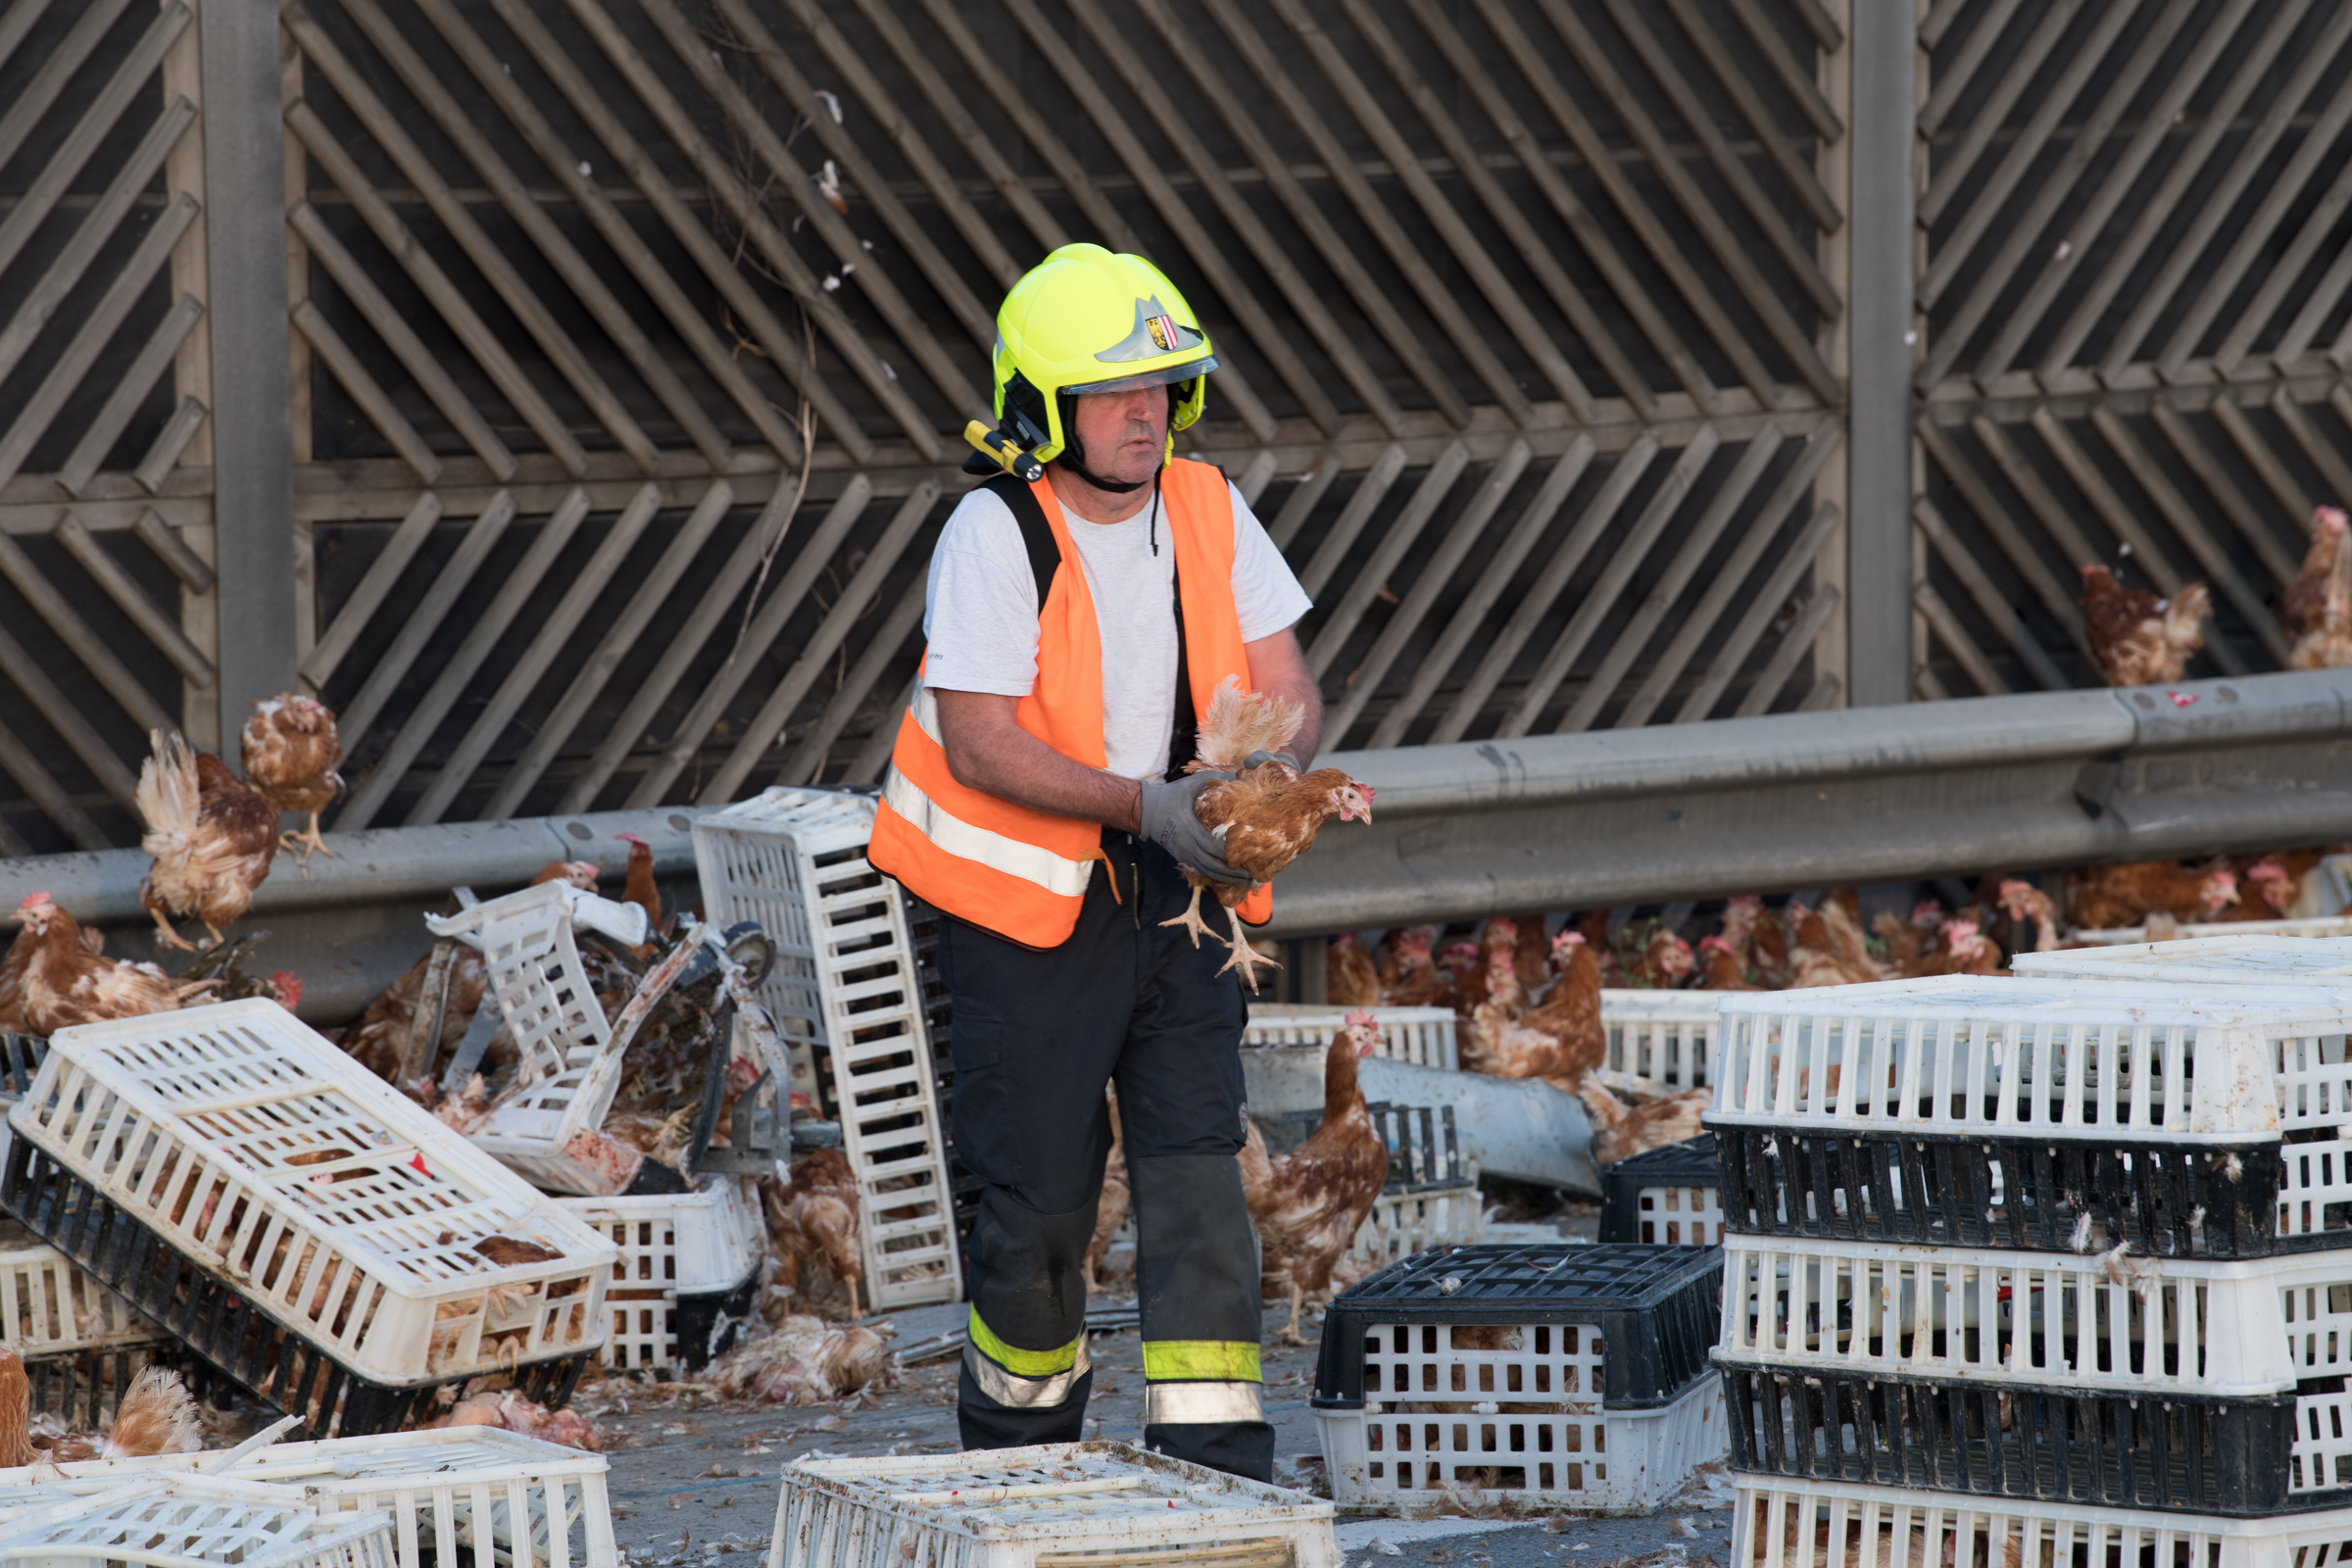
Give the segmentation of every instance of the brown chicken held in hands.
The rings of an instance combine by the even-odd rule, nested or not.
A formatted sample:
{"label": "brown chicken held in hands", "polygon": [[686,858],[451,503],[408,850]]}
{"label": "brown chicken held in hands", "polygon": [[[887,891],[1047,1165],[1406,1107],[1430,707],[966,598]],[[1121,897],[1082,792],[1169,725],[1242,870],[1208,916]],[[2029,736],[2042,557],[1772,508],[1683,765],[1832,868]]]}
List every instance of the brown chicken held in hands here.
{"label": "brown chicken held in hands", "polygon": [[324,845],[319,828],[319,814],[342,791],[345,783],[336,769],[343,755],[333,712],[316,700],[298,693],[285,693],[257,703],[240,735],[240,763],[252,788],[279,811],[298,811],[308,814],[307,831],[281,836],[288,849],[298,848],[305,866],[313,854],[333,855]]}
{"label": "brown chicken held in hands", "polygon": [[89,951],[74,918],[41,890],[26,897],[17,913],[35,945],[20,983],[20,1008],[26,1030],[44,1036],[73,1025],[177,1010],[191,999],[215,987],[217,981],[176,982],[153,965],[106,958]]}
{"label": "brown chicken held in hands", "polygon": [[1254,993],[1256,965],[1265,961],[1249,947],[1232,910],[1257,884],[1266,883],[1311,846],[1322,824],[1336,814],[1342,821],[1371,820],[1372,787],[1330,767],[1299,775],[1278,759],[1245,769],[1240,763],[1254,752],[1276,750],[1290,742],[1304,719],[1298,706],[1267,694],[1246,693],[1230,675],[1214,694],[1200,730],[1196,770],[1234,771],[1235,777],[1210,785],[1195,802],[1195,815],[1220,839],[1227,863],[1250,877],[1250,885],[1212,884],[1186,871],[1193,896],[1185,913],[1160,923],[1188,930],[1196,946],[1208,929],[1200,912],[1200,895],[1212,889],[1227,913],[1229,960],[1219,973],[1238,968],[1246,985]]}
{"label": "brown chicken held in hands", "polygon": [[2352,532],[2348,532],[2345,512],[2325,505],[2315,510],[2311,529],[2311,543],[2297,577],[2284,592],[2281,616],[2292,644],[2287,667],[2302,669],[2352,666]]}
{"label": "brown chicken held in hands", "polygon": [[1304,1298],[1328,1291],[1334,1271],[1371,1212],[1388,1177],[1388,1151],[1372,1122],[1358,1080],[1358,1061],[1371,1054],[1380,1038],[1379,1024],[1368,1012],[1351,1013],[1328,1051],[1325,1065],[1325,1103],[1321,1123],[1298,1150],[1271,1158],[1253,1123],[1239,1157],[1246,1203],[1260,1235],[1262,1277],[1288,1283],[1292,1309],[1289,1327],[1278,1335],[1288,1344],[1300,1345],[1299,1318]]}
{"label": "brown chicken held in hands", "polygon": [[211,754],[192,754],[180,735],[159,731],[152,735],[153,754],[143,765],[134,795],[147,828],[140,845],[154,859],[141,888],[141,900],[158,926],[158,941],[171,948],[191,949],[172,926],[172,917],[194,914],[207,926],[215,946],[221,940],[221,929],[245,914],[256,890],[267,877],[279,842],[278,811]]}
{"label": "brown chicken held in hands", "polygon": [[2121,588],[2110,568],[2097,564],[2082,566],[2083,591],[2079,601],[2092,654],[2110,687],[2127,687],[2175,682],[2182,679],[2189,657],[2204,646],[2202,623],[2211,613],[2210,593],[2202,583],[2190,583],[2169,601],[2145,590]]}
{"label": "brown chicken held in hands", "polygon": [[804,1302],[810,1298],[811,1264],[839,1279],[847,1295],[849,1317],[858,1317],[858,1289],[862,1268],[859,1235],[859,1191],[847,1157],[840,1150],[815,1150],[790,1167],[788,1184],[763,1176],[759,1183],[773,1268],[771,1291]]}

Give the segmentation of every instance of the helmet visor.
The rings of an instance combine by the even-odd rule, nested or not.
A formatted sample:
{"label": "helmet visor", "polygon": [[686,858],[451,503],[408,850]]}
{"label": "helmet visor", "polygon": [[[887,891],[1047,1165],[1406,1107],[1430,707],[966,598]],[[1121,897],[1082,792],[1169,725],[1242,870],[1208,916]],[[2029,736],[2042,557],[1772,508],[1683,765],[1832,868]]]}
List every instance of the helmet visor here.
{"label": "helmet visor", "polygon": [[1172,367],[1165,367],[1110,379],[1087,383],[1066,385],[1059,389],[1065,395],[1088,395],[1137,390],[1190,381],[1218,368],[1218,361],[1212,355]]}

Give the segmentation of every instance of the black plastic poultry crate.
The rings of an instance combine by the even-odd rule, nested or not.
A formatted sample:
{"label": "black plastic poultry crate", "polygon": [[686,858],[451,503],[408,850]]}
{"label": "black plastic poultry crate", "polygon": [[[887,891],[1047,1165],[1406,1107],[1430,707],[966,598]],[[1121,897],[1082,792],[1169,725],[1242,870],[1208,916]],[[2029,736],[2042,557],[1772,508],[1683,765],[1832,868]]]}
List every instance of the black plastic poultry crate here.
{"label": "black plastic poultry crate", "polygon": [[1801,1372],[1726,1367],[1723,1371],[1733,1467],[1743,1472],[1788,1478],[1879,1484],[2007,1498],[2251,1517],[2340,1506],[2352,1500],[2352,1485],[2292,1491],[2297,1412],[2294,1395],[2211,1400],[1953,1381],[1874,1378],[1809,1366]]}
{"label": "black plastic poultry crate", "polygon": [[765,1268],[763,1263],[754,1268],[742,1281],[727,1290],[705,1293],[678,1292],[672,1321],[679,1361],[688,1371],[697,1371],[736,1347],[756,1305]]}
{"label": "black plastic poultry crate", "polygon": [[2280,1202],[2296,1201],[2287,1182],[2288,1162],[2329,1160],[2336,1152],[2273,1141],[2226,1145],[2039,1137],[1872,1133],[1860,1136],[1799,1135],[1782,1127],[1714,1126],[1725,1221],[1732,1232],[1921,1245],[1956,1245],[2029,1250],[2071,1251],[2129,1243],[2134,1254],[2228,1261],[2352,1246],[2352,1204],[2333,1204],[2295,1227],[2310,1234],[2278,1236]]}
{"label": "black plastic poultry crate", "polygon": [[21,1097],[28,1092],[32,1081],[47,1052],[47,1039],[42,1036],[0,1031],[0,1096]]}
{"label": "black plastic poultry crate", "polygon": [[32,1413],[54,1415],[70,1428],[86,1432],[104,1430],[111,1422],[122,1396],[137,1374],[153,1364],[175,1368],[186,1358],[169,1342],[154,1341],[107,1346],[25,1359],[23,1363],[29,1384],[28,1408]]}
{"label": "black plastic poultry crate", "polygon": [[1714,1137],[1704,1133],[1697,1138],[1655,1149],[1601,1169],[1603,1197],[1597,1237],[1601,1242],[1708,1246],[1720,1243],[1722,1226],[1721,1180]]}
{"label": "black plastic poultry crate", "polygon": [[[1530,1361],[1523,1375],[1536,1376],[1548,1361],[1577,1362],[1580,1389],[1508,1389],[1512,1393],[1597,1393],[1608,1409],[1645,1409],[1669,1403],[1706,1371],[1721,1320],[1721,1250],[1640,1245],[1528,1246],[1482,1245],[1427,1250],[1382,1271],[1335,1298],[1326,1314],[1313,1396],[1317,1408],[1358,1408],[1365,1400],[1461,1393],[1475,1399],[1482,1391],[1457,1382],[1458,1365],[1440,1378],[1432,1361],[1461,1342],[1460,1328],[1517,1331],[1517,1346],[1478,1344],[1479,1351],[1507,1348]],[[1400,1369],[1414,1361],[1423,1375],[1411,1389],[1375,1387],[1366,1370],[1367,1360]]]}
{"label": "black plastic poultry crate", "polygon": [[[445,1411],[480,1374],[412,1385],[388,1385],[360,1376],[280,1326],[27,1140],[14,1139],[0,1172],[0,1203],[39,1236],[121,1295],[221,1375],[283,1414],[300,1416],[305,1434],[315,1438],[362,1436],[409,1430]],[[520,1364],[505,1375],[508,1384],[535,1401],[555,1408],[566,1402],[594,1348],[564,1356]]]}

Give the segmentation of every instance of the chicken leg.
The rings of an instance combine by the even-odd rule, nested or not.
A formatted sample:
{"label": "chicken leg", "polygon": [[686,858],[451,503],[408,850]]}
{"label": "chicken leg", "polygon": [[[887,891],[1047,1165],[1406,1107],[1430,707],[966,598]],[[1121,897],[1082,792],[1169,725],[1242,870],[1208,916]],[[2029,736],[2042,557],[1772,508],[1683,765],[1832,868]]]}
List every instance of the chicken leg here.
{"label": "chicken leg", "polygon": [[157,942],[164,947],[189,952],[198,951],[196,945],[191,943],[179,934],[161,908],[151,904],[148,910],[158,926]]}
{"label": "chicken leg", "polygon": [[324,855],[329,858],[338,858],[324,844],[320,830],[318,811],[308,811],[309,826],[305,832],[281,832],[280,841],[282,848],[300,853],[300,864],[305,868],[313,855]]}
{"label": "chicken leg", "polygon": [[1299,1332],[1303,1294],[1302,1287],[1294,1276],[1290,1282],[1291,1314],[1288,1326],[1277,1334],[1278,1342],[1292,1346],[1302,1346],[1306,1343]]}
{"label": "chicken leg", "polygon": [[1231,908],[1226,907],[1229,935],[1226,939],[1229,947],[1229,959],[1218,971],[1219,975],[1232,970],[1241,970],[1243,982],[1254,996],[1257,990],[1256,971],[1259,965],[1279,970],[1281,964],[1256,953],[1244,938],[1238,919]]}
{"label": "chicken leg", "polygon": [[1202,936],[1213,935],[1200,915],[1201,897],[1208,884],[1186,871],[1186,878],[1191,887],[1191,900],[1187,909],[1181,915],[1159,922],[1162,927],[1175,926],[1187,930],[1191,935],[1194,947],[1199,948]]}

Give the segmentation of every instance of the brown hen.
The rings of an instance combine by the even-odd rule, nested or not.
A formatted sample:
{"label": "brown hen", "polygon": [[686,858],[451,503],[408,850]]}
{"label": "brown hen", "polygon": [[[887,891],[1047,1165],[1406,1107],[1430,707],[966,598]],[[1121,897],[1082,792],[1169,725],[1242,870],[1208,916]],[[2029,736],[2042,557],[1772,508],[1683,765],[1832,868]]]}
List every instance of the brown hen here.
{"label": "brown hen", "polygon": [[846,1292],[851,1319],[859,1316],[858,1288],[862,1269],[859,1231],[859,1195],[858,1182],[846,1155],[839,1150],[815,1150],[790,1167],[790,1184],[763,1176],[759,1183],[773,1266],[772,1286],[791,1298],[809,1300],[812,1263],[840,1281]]}
{"label": "brown hen", "polygon": [[1602,1065],[1606,1057],[1606,1035],[1601,1013],[1601,972],[1598,957],[1580,931],[1564,930],[1551,945],[1563,967],[1562,977],[1541,1004],[1523,1014],[1504,1032],[1476,1070],[1506,1079],[1540,1078],[1555,1087],[1574,1093],[1588,1072]]}
{"label": "brown hen", "polygon": [[1333,1006],[1355,1007],[1379,1004],[1383,999],[1379,973],[1353,932],[1344,932],[1330,939],[1327,948],[1327,1003]]}
{"label": "brown hen", "polygon": [[1250,877],[1250,884],[1212,884],[1187,870],[1192,896],[1187,911],[1160,924],[1187,929],[1195,944],[1210,933],[1199,910],[1202,894],[1212,889],[1227,917],[1229,957],[1219,973],[1236,968],[1253,993],[1257,965],[1264,961],[1242,936],[1233,908],[1258,884],[1267,883],[1311,846],[1322,824],[1336,814],[1342,820],[1371,820],[1372,787],[1328,767],[1299,776],[1283,760],[1270,760],[1250,769],[1239,766],[1249,755],[1288,745],[1304,719],[1299,706],[1266,694],[1246,693],[1230,675],[1216,691],[1199,730],[1198,757],[1187,768],[1234,772],[1235,777],[1211,785],[1195,800],[1195,814],[1220,838],[1226,862]]}
{"label": "brown hen", "polygon": [[2079,601],[2093,656],[2110,687],[2125,687],[2175,682],[2182,679],[2188,658],[2204,646],[2202,623],[2211,612],[2210,593],[2202,583],[2190,583],[2169,601],[2145,590],[2122,588],[2106,565],[2089,564],[2082,567],[2083,591]]}
{"label": "brown hen", "polygon": [[1698,1089],[1646,1101],[1628,1108],[1609,1088],[1588,1081],[1578,1091],[1591,1116],[1593,1134],[1592,1156],[1595,1164],[1608,1165],[1652,1150],[1697,1137],[1702,1130],[1699,1118],[1713,1104],[1713,1090]]}
{"label": "brown hen", "polygon": [[306,812],[309,826],[303,833],[281,835],[287,848],[299,848],[304,865],[313,854],[333,855],[324,845],[319,828],[319,814],[342,791],[345,784],[337,769],[343,754],[333,712],[313,698],[297,693],[285,693],[257,703],[240,735],[240,762],[250,786],[279,811]]}
{"label": "brown hen", "polygon": [[105,1437],[78,1434],[35,1435],[31,1430],[29,1378],[15,1348],[0,1345],[0,1467],[13,1468],[44,1460],[55,1463],[138,1458],[196,1451],[202,1444],[196,1403],[175,1372],[154,1365],[140,1370],[123,1393]]}
{"label": "brown hen", "polygon": [[1327,1052],[1324,1073],[1326,1099],[1321,1122],[1299,1149],[1271,1158],[1253,1123],[1239,1157],[1246,1203],[1260,1235],[1262,1278],[1288,1283],[1292,1309],[1289,1326],[1278,1335],[1286,1344],[1300,1345],[1299,1318],[1304,1298],[1328,1291],[1335,1269],[1371,1212],[1388,1177],[1388,1150],[1372,1123],[1358,1080],[1358,1060],[1371,1054],[1380,1038],[1379,1026],[1368,1012],[1352,1012]]}
{"label": "brown hen", "polygon": [[190,950],[191,945],[174,930],[172,917],[193,914],[205,924],[216,946],[221,939],[221,929],[246,913],[256,890],[267,877],[279,842],[278,813],[270,802],[245,785],[223,762],[210,754],[192,754],[180,735],[159,731],[152,735],[153,754],[143,765],[134,795],[147,828],[140,845],[154,859],[140,889],[142,903],[156,922],[160,944]]}
{"label": "brown hen", "polygon": [[19,1007],[26,1031],[44,1036],[77,1024],[173,1011],[214,987],[217,981],[177,982],[153,965],[106,958],[89,951],[74,918],[41,890],[26,897],[17,914],[35,944],[20,981]]}
{"label": "brown hen", "polygon": [[2066,874],[2065,903],[2068,917],[2075,926],[2086,929],[2125,927],[2142,923],[2147,915],[2161,913],[2179,921],[2213,921],[2238,901],[2237,874],[2225,859],[2218,859],[2200,870],[2186,868],[2169,859],[2082,868]]}
{"label": "brown hen", "polygon": [[2346,514],[2337,508],[2322,506],[2313,513],[2310,546],[2297,577],[2285,588],[2281,617],[2292,644],[2287,667],[2308,669],[2352,665],[2352,533],[2348,533]]}

